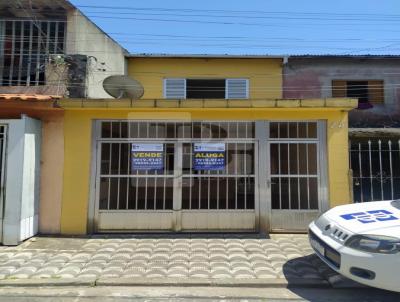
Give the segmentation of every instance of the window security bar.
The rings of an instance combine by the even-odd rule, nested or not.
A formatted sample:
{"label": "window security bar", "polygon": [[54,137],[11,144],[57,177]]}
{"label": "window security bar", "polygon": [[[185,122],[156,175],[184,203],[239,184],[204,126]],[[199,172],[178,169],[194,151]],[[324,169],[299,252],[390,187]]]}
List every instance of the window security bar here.
{"label": "window security bar", "polygon": [[45,67],[50,55],[61,54],[65,54],[65,41],[66,21],[54,21],[12,20],[0,20],[0,86],[34,86],[45,85]]}

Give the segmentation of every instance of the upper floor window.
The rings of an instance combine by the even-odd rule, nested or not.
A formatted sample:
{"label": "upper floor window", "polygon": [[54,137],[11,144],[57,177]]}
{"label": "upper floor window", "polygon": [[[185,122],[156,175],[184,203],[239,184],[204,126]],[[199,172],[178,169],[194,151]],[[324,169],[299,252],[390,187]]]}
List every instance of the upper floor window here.
{"label": "upper floor window", "polygon": [[248,89],[248,79],[240,79],[236,78],[224,79],[196,79],[174,78],[166,78],[164,81],[164,97],[168,99],[247,99],[249,94]]}
{"label": "upper floor window", "polygon": [[65,35],[66,21],[24,20],[0,20],[0,86],[36,86],[45,84],[45,68],[50,54],[64,54],[65,44]]}
{"label": "upper floor window", "polygon": [[355,80],[332,80],[332,97],[342,97],[357,98],[359,101],[359,108],[363,109],[372,107],[373,103],[384,103],[384,82],[381,80],[361,80],[363,81]]}

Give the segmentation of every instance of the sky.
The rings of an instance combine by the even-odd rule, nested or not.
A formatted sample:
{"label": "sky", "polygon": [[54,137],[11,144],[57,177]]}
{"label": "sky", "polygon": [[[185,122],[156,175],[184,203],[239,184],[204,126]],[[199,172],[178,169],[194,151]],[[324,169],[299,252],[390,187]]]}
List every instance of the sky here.
{"label": "sky", "polygon": [[219,54],[280,55],[313,54],[359,55],[368,54],[400,54],[400,0],[247,0],[243,1],[233,0],[148,0],[144,1],[130,0],[69,0],[75,5],[89,18],[130,52],[136,54],[142,53],[193,54]]}

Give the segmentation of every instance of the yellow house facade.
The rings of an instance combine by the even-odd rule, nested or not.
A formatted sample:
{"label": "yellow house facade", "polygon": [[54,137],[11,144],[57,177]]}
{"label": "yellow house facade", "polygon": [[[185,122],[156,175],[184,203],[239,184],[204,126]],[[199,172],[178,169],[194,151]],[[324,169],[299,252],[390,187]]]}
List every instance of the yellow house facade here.
{"label": "yellow house facade", "polygon": [[[103,100],[62,100],[57,103],[64,111],[64,149],[60,228],[61,234],[80,234],[108,232],[247,232],[304,231],[311,220],[330,207],[350,202],[347,113],[357,105],[352,99],[326,99],[282,100],[282,58],[269,57],[161,56],[134,56],[128,58],[128,75],[143,84],[144,94],[140,100],[125,99]],[[40,219],[53,219],[50,212]]]}

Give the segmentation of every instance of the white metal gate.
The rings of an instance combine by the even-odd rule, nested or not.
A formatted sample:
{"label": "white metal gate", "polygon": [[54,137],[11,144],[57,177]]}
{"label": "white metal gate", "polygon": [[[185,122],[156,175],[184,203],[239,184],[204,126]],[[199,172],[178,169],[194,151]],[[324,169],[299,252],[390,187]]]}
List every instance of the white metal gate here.
{"label": "white metal gate", "polygon": [[303,231],[307,229],[307,225],[319,215],[320,211],[327,207],[326,192],[326,185],[322,170],[321,163],[325,162],[324,158],[325,154],[324,147],[324,136],[323,122],[271,122],[269,125],[267,177],[267,191],[270,198],[270,229],[276,231],[287,230],[296,231]]}
{"label": "white metal gate", "polygon": [[256,187],[258,180],[258,174],[256,170],[258,159],[258,143],[237,139],[233,142],[232,140],[225,140],[227,161],[225,169],[220,171],[201,171],[195,170],[192,166],[193,143],[183,143],[182,209],[181,216],[182,222],[182,229],[189,230],[205,229],[226,230],[255,230],[258,225],[258,207]]}
{"label": "white metal gate", "polygon": [[[159,230],[186,231],[212,230],[223,231],[255,231],[258,227],[258,173],[257,169],[258,145],[254,138],[254,122],[177,122],[102,121],[97,123],[97,131],[99,135],[97,142],[97,175],[96,180],[95,231]],[[226,147],[226,164],[224,170],[204,171],[193,169],[193,145],[198,142],[213,142],[224,143]],[[164,166],[162,170],[132,170],[130,148],[132,144],[163,144]]]}

